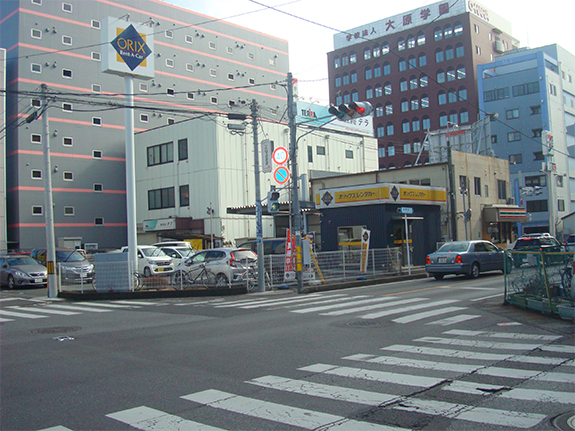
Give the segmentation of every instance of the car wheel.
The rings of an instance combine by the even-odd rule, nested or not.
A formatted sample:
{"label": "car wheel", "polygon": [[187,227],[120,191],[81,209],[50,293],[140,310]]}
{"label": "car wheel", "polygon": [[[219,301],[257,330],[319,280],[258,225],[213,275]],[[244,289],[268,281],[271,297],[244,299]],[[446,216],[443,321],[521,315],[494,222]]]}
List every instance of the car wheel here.
{"label": "car wheel", "polygon": [[229,283],[228,284],[228,279],[225,274],[224,274],[221,273],[216,276],[216,287],[227,287]]}
{"label": "car wheel", "polygon": [[12,275],[9,275],[7,279],[7,285],[9,290],[14,289],[15,285],[15,281]]}
{"label": "car wheel", "polygon": [[145,267],[143,273],[144,277],[148,278],[152,276],[150,269],[147,267]]}
{"label": "car wheel", "polygon": [[443,274],[438,274],[434,275],[434,278],[437,280],[441,280],[445,277],[444,276]]}
{"label": "car wheel", "polygon": [[469,276],[469,278],[478,278],[478,277],[480,273],[480,268],[478,263],[473,263],[471,269]]}

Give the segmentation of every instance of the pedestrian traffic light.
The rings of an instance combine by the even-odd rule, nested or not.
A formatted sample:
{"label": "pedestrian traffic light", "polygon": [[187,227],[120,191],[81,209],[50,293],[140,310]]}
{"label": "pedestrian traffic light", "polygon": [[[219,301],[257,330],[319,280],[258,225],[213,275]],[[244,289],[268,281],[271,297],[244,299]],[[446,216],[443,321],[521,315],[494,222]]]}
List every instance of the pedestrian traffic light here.
{"label": "pedestrian traffic light", "polygon": [[337,107],[333,105],[327,111],[341,120],[346,120],[358,118],[363,117],[370,115],[373,110],[372,105],[368,102],[352,102],[349,104],[342,104]]}
{"label": "pedestrian traffic light", "polygon": [[268,203],[267,208],[269,213],[276,214],[279,210],[279,201],[278,203],[280,192],[272,189],[268,193]]}

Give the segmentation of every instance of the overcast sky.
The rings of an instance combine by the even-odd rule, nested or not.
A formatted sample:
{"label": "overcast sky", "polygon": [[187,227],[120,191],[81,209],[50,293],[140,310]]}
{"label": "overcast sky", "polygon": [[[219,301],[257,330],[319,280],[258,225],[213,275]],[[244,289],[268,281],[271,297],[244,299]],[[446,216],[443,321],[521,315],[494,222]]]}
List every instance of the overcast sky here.
{"label": "overcast sky", "polygon": [[[333,35],[337,32],[329,28],[344,31],[391,16],[437,2],[437,0],[373,0],[360,2],[345,0],[257,0],[257,3],[249,0],[164,0],[166,1],[217,18],[226,20],[289,41],[290,69],[299,82],[299,96],[305,100],[324,105],[330,105],[327,78],[327,52],[333,51]],[[573,33],[573,17],[575,13],[575,7],[570,0],[479,0],[483,6],[511,22],[512,28],[512,36],[520,41],[520,46],[532,48],[556,43],[575,55],[575,37],[568,35]],[[266,8],[261,4],[271,6],[307,20],[301,20]],[[452,3],[465,0],[448,0]],[[242,14],[234,19],[230,17]]]}

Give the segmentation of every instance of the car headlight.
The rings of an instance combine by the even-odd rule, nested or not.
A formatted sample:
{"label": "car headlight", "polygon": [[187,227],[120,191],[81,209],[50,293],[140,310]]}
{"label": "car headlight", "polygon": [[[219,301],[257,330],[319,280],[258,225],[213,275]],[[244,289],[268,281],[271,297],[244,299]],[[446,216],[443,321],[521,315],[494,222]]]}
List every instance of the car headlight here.
{"label": "car headlight", "polygon": [[14,274],[19,277],[23,277],[24,278],[29,277],[28,274],[22,271],[18,270],[14,271]]}
{"label": "car headlight", "polygon": [[155,262],[151,260],[146,260],[149,265],[155,265]]}

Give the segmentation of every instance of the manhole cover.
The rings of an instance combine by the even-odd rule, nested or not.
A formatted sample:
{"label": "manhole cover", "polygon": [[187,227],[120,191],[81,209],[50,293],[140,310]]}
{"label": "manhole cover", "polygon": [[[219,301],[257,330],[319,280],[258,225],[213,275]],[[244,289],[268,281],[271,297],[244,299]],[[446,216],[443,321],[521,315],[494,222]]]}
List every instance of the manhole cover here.
{"label": "manhole cover", "polygon": [[32,333],[50,334],[59,333],[65,333],[78,331],[82,329],[81,327],[75,326],[72,326],[68,327],[52,327],[42,328],[31,330]]}
{"label": "manhole cover", "polygon": [[553,419],[552,423],[554,427],[562,431],[571,431],[575,430],[575,413],[574,411],[568,412],[561,415]]}

